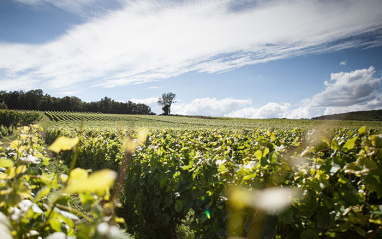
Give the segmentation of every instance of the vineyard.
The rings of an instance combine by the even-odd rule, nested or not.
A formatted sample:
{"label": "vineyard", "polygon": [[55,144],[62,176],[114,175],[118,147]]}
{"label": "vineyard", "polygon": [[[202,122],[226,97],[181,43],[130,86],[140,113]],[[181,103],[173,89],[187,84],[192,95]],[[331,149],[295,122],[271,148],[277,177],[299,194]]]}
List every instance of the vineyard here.
{"label": "vineyard", "polygon": [[[39,134],[37,125],[29,129],[24,128],[18,139],[7,148],[1,148],[1,198],[0,211],[5,218],[2,223],[14,238],[43,238],[60,233],[78,238],[130,238],[119,230],[126,230],[134,239],[149,238],[382,238],[382,148],[381,123],[376,122],[293,120],[278,119],[258,120],[169,116],[116,115],[64,112],[44,112],[56,124],[52,127],[45,129],[45,143]],[[52,163],[69,170],[66,174],[50,169]],[[55,158],[47,158],[47,152],[54,152]],[[81,169],[90,169],[94,172],[88,176],[88,172]],[[40,163],[27,163],[27,159],[34,160]],[[79,203],[73,203],[73,198],[78,198]],[[51,145],[47,151],[43,144]],[[30,205],[25,211],[26,200]]]}

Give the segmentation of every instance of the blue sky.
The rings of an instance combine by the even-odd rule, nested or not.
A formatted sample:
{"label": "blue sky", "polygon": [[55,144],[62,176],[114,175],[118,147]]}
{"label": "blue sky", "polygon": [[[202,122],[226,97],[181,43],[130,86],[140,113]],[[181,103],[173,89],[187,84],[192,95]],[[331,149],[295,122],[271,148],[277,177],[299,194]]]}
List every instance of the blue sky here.
{"label": "blue sky", "polygon": [[382,69],[382,0],[339,0],[335,1],[319,0],[269,0],[183,0],[85,0],[81,1],[63,0],[1,0],[0,8],[0,91],[42,89],[45,93],[59,97],[69,95],[76,96],[85,101],[97,101],[106,96],[115,100],[141,102],[150,105],[155,113],[162,113],[156,101],[165,92],[175,92],[178,102],[172,105],[172,113],[178,114],[257,118],[309,118],[320,115],[362,110],[382,109],[381,77]]}

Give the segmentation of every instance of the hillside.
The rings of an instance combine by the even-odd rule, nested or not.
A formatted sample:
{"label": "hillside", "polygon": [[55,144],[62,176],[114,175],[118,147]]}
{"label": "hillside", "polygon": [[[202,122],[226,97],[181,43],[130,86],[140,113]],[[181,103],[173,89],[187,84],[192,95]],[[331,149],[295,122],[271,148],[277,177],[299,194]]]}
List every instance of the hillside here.
{"label": "hillside", "polygon": [[326,115],[312,118],[312,119],[321,120],[348,120],[367,121],[382,121],[382,109],[380,110],[360,111],[344,113],[340,114]]}

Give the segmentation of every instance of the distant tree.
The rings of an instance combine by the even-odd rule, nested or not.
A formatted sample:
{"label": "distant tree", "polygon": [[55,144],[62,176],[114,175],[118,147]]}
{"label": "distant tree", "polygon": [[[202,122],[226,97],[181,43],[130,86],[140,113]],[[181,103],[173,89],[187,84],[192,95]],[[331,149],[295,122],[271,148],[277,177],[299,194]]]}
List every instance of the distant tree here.
{"label": "distant tree", "polygon": [[38,90],[31,90],[25,93],[22,100],[23,102],[23,109],[32,110],[40,110],[41,105],[43,96],[43,91],[40,89],[36,89]]}
{"label": "distant tree", "polygon": [[173,99],[175,99],[176,94],[170,92],[168,93],[164,93],[163,92],[162,97],[158,98],[158,102],[157,102],[162,108],[164,116],[165,115],[170,115],[171,109],[171,104],[177,102]]}
{"label": "distant tree", "polygon": [[25,109],[30,110],[53,111],[97,112],[120,114],[153,114],[150,107],[146,105],[134,103],[130,101],[126,103],[112,100],[111,98],[105,97],[99,101],[93,102],[84,102],[76,96],[66,96],[62,98],[57,98],[43,93],[42,89],[32,90],[27,92],[19,91],[14,91],[8,92],[0,89],[0,109],[6,108],[11,109]]}

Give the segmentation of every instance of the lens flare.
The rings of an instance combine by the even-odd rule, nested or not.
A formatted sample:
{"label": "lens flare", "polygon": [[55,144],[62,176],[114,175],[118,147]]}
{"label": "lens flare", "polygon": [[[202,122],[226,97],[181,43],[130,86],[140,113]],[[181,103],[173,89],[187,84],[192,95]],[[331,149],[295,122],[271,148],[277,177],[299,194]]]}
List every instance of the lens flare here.
{"label": "lens flare", "polygon": [[206,217],[209,219],[211,218],[210,211],[211,210],[206,209],[205,212]]}

